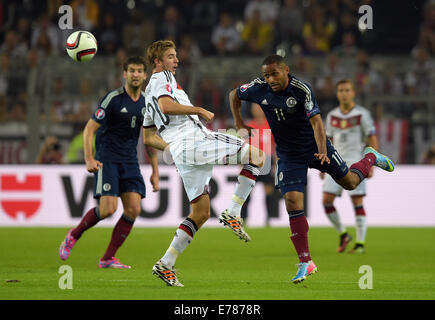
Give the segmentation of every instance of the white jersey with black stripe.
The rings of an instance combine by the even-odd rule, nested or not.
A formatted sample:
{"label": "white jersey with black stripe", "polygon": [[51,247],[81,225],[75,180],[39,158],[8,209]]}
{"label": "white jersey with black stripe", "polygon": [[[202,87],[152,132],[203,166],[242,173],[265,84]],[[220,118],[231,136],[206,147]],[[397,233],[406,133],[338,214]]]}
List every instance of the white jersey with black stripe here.
{"label": "white jersey with black stripe", "polygon": [[366,144],[365,141],[367,137],[376,134],[376,130],[374,122],[369,111],[365,108],[359,105],[355,105],[355,107],[351,109],[351,111],[345,114],[337,107],[330,111],[327,115],[325,129],[328,137],[332,138],[334,146],[346,162],[351,163],[357,161],[361,158],[364,148]]}
{"label": "white jersey with black stripe", "polygon": [[193,106],[185,92],[177,82],[171,72],[163,71],[153,74],[145,90],[146,109],[145,113],[143,127],[155,125],[164,141],[169,144],[197,135],[205,136],[200,131],[205,129],[197,115],[164,115],[158,103],[159,97],[168,96],[178,103],[189,106]]}
{"label": "white jersey with black stripe", "polygon": [[155,125],[164,141],[169,144],[171,154],[176,164],[200,165],[205,164],[218,164],[223,163],[226,157],[236,154],[242,147],[244,141],[233,136],[208,130],[200,121],[198,115],[166,115],[162,112],[158,103],[158,99],[164,96],[168,96],[178,103],[189,106],[193,106],[184,90],[177,83],[172,73],[165,71],[153,74],[145,91],[145,98],[146,108],[144,119],[143,126],[147,127]]}

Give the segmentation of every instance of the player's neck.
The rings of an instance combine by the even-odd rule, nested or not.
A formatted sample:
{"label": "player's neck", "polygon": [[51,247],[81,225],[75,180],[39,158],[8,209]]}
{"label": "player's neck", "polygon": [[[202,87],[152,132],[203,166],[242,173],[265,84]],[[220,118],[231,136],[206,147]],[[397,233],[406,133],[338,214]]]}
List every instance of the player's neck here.
{"label": "player's neck", "polygon": [[140,87],[136,88],[133,88],[127,85],[126,84],[125,89],[127,93],[133,101],[137,101],[140,97],[141,92],[141,88]]}
{"label": "player's neck", "polygon": [[350,112],[354,107],[355,106],[355,102],[352,102],[348,104],[340,104],[340,109],[342,113],[346,114]]}

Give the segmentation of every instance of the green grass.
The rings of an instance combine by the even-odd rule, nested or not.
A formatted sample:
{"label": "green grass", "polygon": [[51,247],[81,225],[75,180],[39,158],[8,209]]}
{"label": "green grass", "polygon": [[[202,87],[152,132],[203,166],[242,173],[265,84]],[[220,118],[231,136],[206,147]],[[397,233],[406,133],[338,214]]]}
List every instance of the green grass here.
{"label": "green grass", "polygon": [[[179,258],[175,267],[181,272],[180,279],[185,288],[169,288],[151,274],[151,267],[164,253],[173,237],[175,228],[135,228],[117,254],[121,261],[132,266],[131,270],[98,269],[98,261],[104,252],[110,239],[111,228],[95,228],[87,231],[76,245],[68,261],[61,261],[58,256],[58,247],[67,232],[67,228],[0,228],[0,299],[160,299],[164,300],[179,299],[187,300],[204,299],[244,300],[257,299],[265,300],[330,299],[435,299],[435,228],[369,228],[365,254],[353,255],[347,253],[337,254],[335,250],[338,243],[338,236],[332,228],[311,228],[309,233],[311,254],[320,271],[301,284],[295,285],[290,282],[296,271],[296,255],[290,240],[288,228],[248,228],[253,241],[246,244],[238,239],[226,228],[204,228],[197,233],[193,242]],[[59,290],[59,267],[65,264],[71,266],[73,271],[73,290]],[[373,289],[360,290],[358,283],[361,275],[358,268],[363,265],[370,265],[373,271]],[[17,280],[20,282],[7,282],[7,280]]]}

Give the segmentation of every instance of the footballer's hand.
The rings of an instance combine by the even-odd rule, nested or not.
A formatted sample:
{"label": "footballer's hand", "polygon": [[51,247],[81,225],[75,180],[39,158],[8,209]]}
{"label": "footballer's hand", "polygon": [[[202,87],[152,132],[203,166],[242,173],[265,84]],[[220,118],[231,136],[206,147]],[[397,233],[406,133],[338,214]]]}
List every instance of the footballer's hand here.
{"label": "footballer's hand", "polygon": [[314,155],[316,159],[320,161],[321,165],[322,165],[326,162],[328,164],[330,164],[330,160],[327,155],[328,154],[320,153],[315,153]]}
{"label": "footballer's hand", "polygon": [[214,117],[214,113],[207,110],[203,108],[201,108],[199,115],[201,117],[207,122],[211,121]]}
{"label": "footballer's hand", "polygon": [[89,159],[91,160],[86,160],[86,168],[88,172],[93,173],[97,172],[101,167],[102,169],[103,164],[99,161],[94,159]]}
{"label": "footballer's hand", "polygon": [[153,188],[153,192],[155,192],[159,191],[159,174],[155,172],[153,172],[150,178],[150,181]]}
{"label": "footballer's hand", "polygon": [[[249,138],[253,133],[252,131],[254,128],[247,125],[243,123],[237,123],[235,124],[238,135],[242,137],[243,138]],[[247,130],[247,134],[246,132]]]}

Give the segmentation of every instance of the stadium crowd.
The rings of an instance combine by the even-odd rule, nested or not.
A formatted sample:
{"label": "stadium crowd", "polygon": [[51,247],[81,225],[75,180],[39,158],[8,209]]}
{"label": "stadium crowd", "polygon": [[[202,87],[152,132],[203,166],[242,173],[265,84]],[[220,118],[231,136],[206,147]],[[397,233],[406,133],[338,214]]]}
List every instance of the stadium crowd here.
{"label": "stadium crowd", "polygon": [[[433,89],[435,41],[435,0],[410,2],[415,13],[407,16],[408,7],[395,7],[395,17],[408,17],[408,24],[400,26],[386,10],[388,6],[371,0],[197,0],[170,1],[160,0],[49,0],[43,1],[13,0],[0,0],[0,122],[26,122],[26,110],[29,104],[26,85],[30,71],[49,58],[66,56],[64,45],[69,34],[75,30],[90,30],[98,40],[98,56],[111,58],[115,61],[113,69],[119,69],[126,57],[132,54],[143,54],[147,46],[157,39],[173,39],[177,46],[183,80],[188,79],[192,68],[206,58],[262,57],[273,52],[286,52],[288,56],[296,57],[291,65],[293,74],[311,75],[308,80],[314,85],[317,99],[325,114],[336,105],[335,84],[339,79],[346,77],[353,79],[359,95],[371,94],[425,96]],[[40,116],[42,120],[48,114],[52,123],[72,123],[79,127],[85,123],[98,103],[95,94],[97,84],[88,79],[81,79],[76,99],[65,99],[65,77],[55,76],[50,89],[51,103]],[[192,102],[216,108],[217,119],[225,120],[230,114],[226,107],[228,88],[221,85],[212,75],[200,81]],[[401,55],[409,57],[414,62],[406,67],[376,68],[372,63],[373,55]],[[361,14],[357,10],[363,5],[371,5],[374,12],[383,12],[383,19],[374,19],[374,29],[367,32],[357,27]],[[59,7],[66,4],[73,8],[73,30],[61,30],[58,25]],[[104,90],[122,86],[121,71],[108,74]],[[411,117],[415,106],[404,104],[394,106],[402,117]],[[380,105],[376,110],[375,117],[388,111],[388,107]],[[385,30],[388,23],[396,27]],[[314,62],[322,59],[320,66]],[[190,82],[180,81],[187,86]],[[185,87],[188,92],[193,88]]]}

